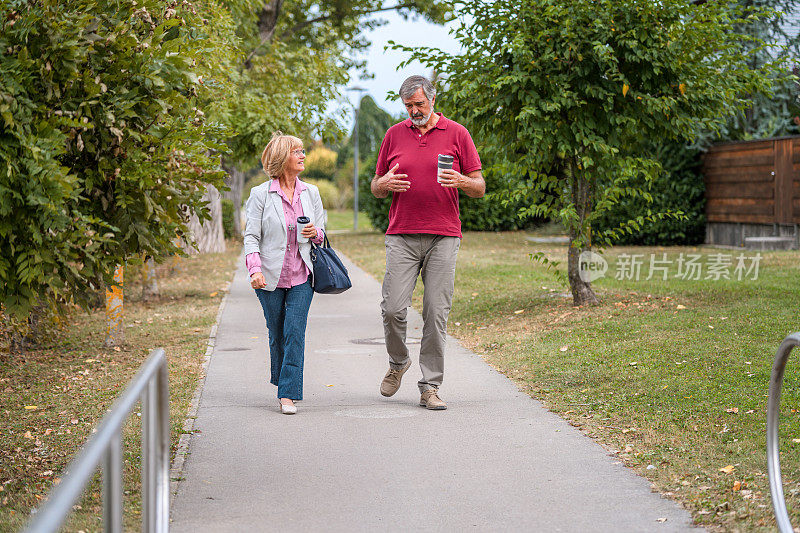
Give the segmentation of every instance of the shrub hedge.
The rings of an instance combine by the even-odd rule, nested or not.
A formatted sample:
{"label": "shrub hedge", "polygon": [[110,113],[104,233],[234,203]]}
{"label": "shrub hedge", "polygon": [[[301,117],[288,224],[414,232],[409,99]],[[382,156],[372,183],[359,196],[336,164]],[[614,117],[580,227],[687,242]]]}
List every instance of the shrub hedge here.
{"label": "shrub hedge", "polygon": [[700,171],[700,150],[688,148],[683,144],[666,142],[653,145],[653,150],[664,170],[663,174],[649,186],[643,182],[630,184],[649,192],[653,199],[651,204],[639,198],[621,198],[618,204],[598,217],[594,230],[601,231],[618,227],[633,218],[651,213],[672,212],[682,212],[686,219],[681,219],[668,217],[648,224],[629,234],[624,233],[615,244],[628,245],[692,245],[702,243],[705,235],[705,189],[703,177]]}

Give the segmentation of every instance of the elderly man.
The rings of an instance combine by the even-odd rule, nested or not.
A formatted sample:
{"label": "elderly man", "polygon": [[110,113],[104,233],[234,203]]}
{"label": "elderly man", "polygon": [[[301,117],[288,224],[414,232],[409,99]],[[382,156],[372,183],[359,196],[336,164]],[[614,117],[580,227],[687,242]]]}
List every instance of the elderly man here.
{"label": "elderly man", "polygon": [[[388,228],[385,235],[386,271],[382,288],[382,311],[386,348],[390,359],[388,371],[380,386],[381,395],[392,396],[399,388],[402,377],[411,364],[406,343],[407,312],[417,277],[420,273],[424,284],[423,313],[424,324],[419,359],[422,375],[418,385],[421,394],[420,405],[432,410],[441,410],[447,407],[437,393],[443,379],[447,321],[453,297],[456,259],[462,235],[459,213],[459,188],[469,197],[480,198],[485,194],[485,184],[481,171],[481,162],[469,132],[461,125],[434,111],[436,92],[430,81],[422,76],[411,76],[400,86],[399,95],[410,117],[388,129],[381,146],[371,190],[376,197],[383,198],[392,194]],[[452,169],[438,170],[437,163],[438,154],[453,156]]]}

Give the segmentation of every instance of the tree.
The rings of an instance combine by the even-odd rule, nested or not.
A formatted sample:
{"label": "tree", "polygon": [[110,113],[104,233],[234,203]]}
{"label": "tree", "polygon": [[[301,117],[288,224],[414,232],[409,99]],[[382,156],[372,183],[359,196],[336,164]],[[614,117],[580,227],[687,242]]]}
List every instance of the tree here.
{"label": "tree", "polygon": [[[378,151],[388,128],[403,119],[394,117],[377,105],[372,97],[365,94],[360,100],[358,118],[358,130],[359,152],[362,157],[367,157],[374,152]],[[340,142],[338,153],[338,166],[342,166],[347,160],[353,158],[353,130],[351,129],[349,135]]]}
{"label": "tree", "polygon": [[[460,118],[489,153],[495,165],[486,171],[516,178],[520,186],[505,197],[526,199],[530,205],[519,212],[559,219],[569,229],[568,278],[575,306],[598,301],[590,284],[579,276],[580,253],[610,243],[616,230],[592,235],[592,221],[623,197],[649,198],[648,192],[630,184],[640,178],[650,183],[660,170],[658,162],[644,149],[648,141],[660,138],[691,138],[701,131],[720,129],[720,119],[746,107],[747,96],[764,92],[776,70],[772,62],[751,70],[747,63],[753,51],[743,47],[749,39],[732,31],[735,24],[760,15],[761,11],[731,11],[727,3],[711,2],[699,5],[682,0],[645,1],[635,0],[530,0],[507,2],[458,2],[456,10],[464,16],[456,34],[464,53],[453,55],[429,48],[394,47],[408,51],[448,79],[447,94]],[[634,226],[665,215],[658,214],[629,221]]]}
{"label": "tree", "polygon": [[226,57],[224,30],[200,17],[197,12],[215,13],[186,2],[82,0],[66,3],[50,0],[30,2],[4,0],[0,2],[0,199],[0,299],[6,312],[23,317],[41,299],[83,302],[112,278],[116,266],[132,255],[160,258],[180,251],[172,241],[186,232],[186,223],[191,212],[207,219],[203,196],[206,184],[222,185],[218,153],[224,146],[223,128],[206,122],[204,112],[198,106],[206,90],[201,77],[216,68],[218,59]]}

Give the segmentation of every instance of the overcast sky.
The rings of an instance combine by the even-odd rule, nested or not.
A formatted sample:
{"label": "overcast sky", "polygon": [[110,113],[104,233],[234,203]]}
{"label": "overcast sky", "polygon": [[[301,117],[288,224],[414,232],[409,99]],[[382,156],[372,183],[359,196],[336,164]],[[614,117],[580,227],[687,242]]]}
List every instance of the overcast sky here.
{"label": "overcast sky", "polygon": [[[393,11],[380,15],[389,22],[366,35],[372,44],[366,57],[368,71],[375,76],[367,80],[354,79],[350,84],[365,88],[378,105],[394,116],[405,111],[399,100],[387,100],[387,91],[397,92],[404,78],[416,74],[430,76],[431,70],[416,62],[398,71],[397,66],[410,55],[404,52],[389,50],[384,51],[384,47],[390,39],[407,46],[434,46],[453,53],[459,51],[459,45],[452,36],[447,33],[450,26],[456,26],[457,22],[442,26],[428,23],[420,18],[404,20]],[[345,92],[345,97],[353,104],[357,102],[356,91]],[[348,127],[352,127],[352,111],[348,123]]]}

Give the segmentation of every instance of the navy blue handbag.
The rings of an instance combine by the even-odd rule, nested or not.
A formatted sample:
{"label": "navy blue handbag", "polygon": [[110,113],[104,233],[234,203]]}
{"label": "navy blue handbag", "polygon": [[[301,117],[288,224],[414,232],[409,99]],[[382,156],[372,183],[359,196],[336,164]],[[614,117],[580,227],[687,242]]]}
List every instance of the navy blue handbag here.
{"label": "navy blue handbag", "polygon": [[337,294],[343,292],[352,286],[347,270],[331,246],[326,233],[322,246],[318,246],[312,242],[310,255],[313,267],[313,288],[314,292],[324,294]]}

